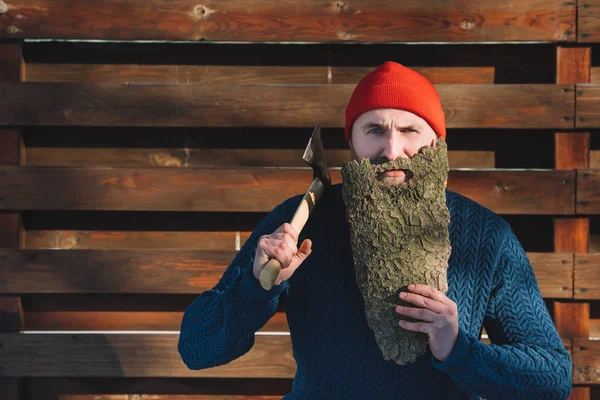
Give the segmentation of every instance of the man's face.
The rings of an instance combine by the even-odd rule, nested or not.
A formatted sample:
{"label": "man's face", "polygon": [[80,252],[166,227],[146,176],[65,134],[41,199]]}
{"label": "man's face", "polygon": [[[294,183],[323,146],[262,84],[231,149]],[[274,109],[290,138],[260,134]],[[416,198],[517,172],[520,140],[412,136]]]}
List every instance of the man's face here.
{"label": "man's face", "polygon": [[[372,160],[377,157],[384,157],[391,161],[400,158],[412,158],[424,146],[433,145],[437,140],[437,135],[425,120],[411,112],[395,109],[374,109],[360,115],[353,124],[350,142],[351,151],[353,159],[359,161],[365,158]],[[381,178],[386,185],[393,185],[404,183],[405,175],[403,171],[386,171]]]}

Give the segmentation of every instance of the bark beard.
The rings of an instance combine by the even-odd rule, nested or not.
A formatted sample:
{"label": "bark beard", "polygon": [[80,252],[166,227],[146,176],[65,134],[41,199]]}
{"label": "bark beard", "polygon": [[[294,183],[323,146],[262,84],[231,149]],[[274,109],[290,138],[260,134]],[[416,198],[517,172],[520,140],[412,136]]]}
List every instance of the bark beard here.
{"label": "bark beard", "polygon": [[[367,322],[384,357],[403,364],[412,362],[425,353],[428,342],[428,334],[404,330],[399,325],[400,316],[395,312],[395,305],[414,306],[399,299],[399,293],[406,290],[408,284],[419,283],[434,287],[443,292],[447,292],[447,268],[451,250],[448,230],[450,214],[446,204],[445,184],[448,174],[447,146],[444,138],[439,138],[436,147],[425,146],[414,157],[394,160],[379,159],[346,162],[341,170],[343,182],[342,191],[351,233],[350,237],[357,283],[363,297]],[[380,179],[382,171],[403,169],[409,179],[404,183],[389,186]]]}

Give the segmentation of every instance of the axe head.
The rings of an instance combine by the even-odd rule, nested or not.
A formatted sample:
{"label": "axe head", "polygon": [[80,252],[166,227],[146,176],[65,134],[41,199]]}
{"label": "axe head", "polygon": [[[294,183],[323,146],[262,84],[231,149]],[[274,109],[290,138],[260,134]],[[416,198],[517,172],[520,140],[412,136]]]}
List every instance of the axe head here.
{"label": "axe head", "polygon": [[330,186],[331,182],[330,174],[328,168],[324,155],[323,147],[322,143],[320,125],[317,125],[314,129],[302,158],[312,167],[314,174],[313,178],[320,178],[325,187]]}

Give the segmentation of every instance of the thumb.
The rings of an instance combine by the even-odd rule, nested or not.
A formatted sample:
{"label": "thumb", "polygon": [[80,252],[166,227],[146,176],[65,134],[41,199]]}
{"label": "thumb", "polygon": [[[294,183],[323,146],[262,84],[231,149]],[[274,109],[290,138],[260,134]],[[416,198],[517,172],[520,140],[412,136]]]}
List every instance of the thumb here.
{"label": "thumb", "polygon": [[297,251],[293,258],[293,262],[295,265],[299,265],[301,263],[311,254],[312,250],[312,241],[309,239],[305,239],[300,246]]}

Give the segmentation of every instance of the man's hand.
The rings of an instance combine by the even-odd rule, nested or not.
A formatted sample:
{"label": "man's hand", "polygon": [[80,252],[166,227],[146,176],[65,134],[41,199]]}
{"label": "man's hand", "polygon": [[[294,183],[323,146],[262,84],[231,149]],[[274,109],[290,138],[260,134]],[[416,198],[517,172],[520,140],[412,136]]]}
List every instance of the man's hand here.
{"label": "man's hand", "polygon": [[259,239],[254,259],[253,272],[254,276],[258,280],[261,272],[271,257],[274,258],[280,262],[282,269],[274,284],[278,285],[290,278],[301,263],[309,256],[312,251],[312,242],[308,239],[304,240],[299,249],[297,248],[298,234],[294,228],[289,223],[285,223],[270,235],[264,235]]}
{"label": "man's hand", "polygon": [[396,306],[396,312],[402,316],[408,316],[420,322],[411,322],[404,320],[400,320],[400,326],[405,329],[412,331],[426,333],[429,335],[429,345],[432,353],[435,358],[441,361],[445,361],[449,356],[455,345],[458,334],[458,315],[456,303],[450,299],[443,293],[436,289],[425,285],[417,284],[408,286],[410,293],[404,292],[400,292],[400,299],[406,302],[413,304],[419,308]]}

